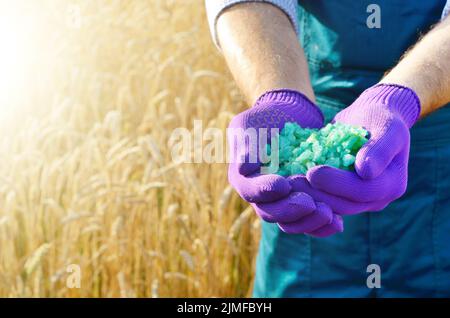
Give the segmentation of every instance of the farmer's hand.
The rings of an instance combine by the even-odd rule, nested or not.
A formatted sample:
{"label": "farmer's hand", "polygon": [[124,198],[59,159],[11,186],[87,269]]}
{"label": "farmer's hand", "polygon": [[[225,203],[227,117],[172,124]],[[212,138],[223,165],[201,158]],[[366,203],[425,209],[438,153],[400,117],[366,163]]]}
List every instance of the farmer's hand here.
{"label": "farmer's hand", "polygon": [[292,188],[287,178],[273,174],[260,174],[261,167],[260,154],[266,150],[263,146],[259,149],[260,135],[265,144],[270,139],[271,129],[275,128],[281,130],[286,122],[296,122],[303,127],[320,128],[323,124],[323,116],[318,107],[302,94],[292,90],[282,89],[265,93],[258,99],[253,107],[236,116],[231,122],[227,131],[231,158],[228,173],[229,181],[244,200],[250,202],[259,216],[265,221],[278,223],[282,230],[289,233],[309,233],[316,236],[327,236],[343,230],[343,225],[341,217],[333,213],[331,209],[324,203],[314,201],[308,194],[296,191],[292,192]]}
{"label": "farmer's hand", "polygon": [[407,186],[407,174],[410,143],[410,136],[409,129],[418,119],[420,112],[420,102],[415,92],[408,88],[402,86],[390,84],[380,84],[365,90],[352,105],[338,113],[334,118],[334,122],[361,126],[370,132],[370,139],[357,153],[355,164],[355,172],[346,171],[327,166],[318,166],[309,170],[306,177],[310,184],[305,184],[305,180],[298,178],[291,182],[295,190],[302,191],[309,187],[308,193],[316,199],[327,203],[336,213],[345,214],[352,214],[367,211],[381,210],[391,202],[403,195]]}

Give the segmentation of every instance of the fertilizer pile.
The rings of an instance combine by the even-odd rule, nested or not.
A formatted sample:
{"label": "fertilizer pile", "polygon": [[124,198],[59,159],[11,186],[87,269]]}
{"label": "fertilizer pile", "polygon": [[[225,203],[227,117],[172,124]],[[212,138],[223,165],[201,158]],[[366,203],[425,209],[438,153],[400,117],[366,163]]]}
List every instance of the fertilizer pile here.
{"label": "fertilizer pile", "polygon": [[[270,173],[276,173],[283,176],[287,176],[297,174],[305,174],[309,168],[319,165],[328,165],[336,168],[353,171],[356,154],[361,147],[367,142],[367,138],[368,132],[362,128],[338,123],[332,124],[328,124],[321,129],[315,129],[303,128],[296,123],[288,122],[281,131],[279,135],[279,167],[272,162],[265,164]],[[271,155],[271,146],[267,145],[267,153]]]}

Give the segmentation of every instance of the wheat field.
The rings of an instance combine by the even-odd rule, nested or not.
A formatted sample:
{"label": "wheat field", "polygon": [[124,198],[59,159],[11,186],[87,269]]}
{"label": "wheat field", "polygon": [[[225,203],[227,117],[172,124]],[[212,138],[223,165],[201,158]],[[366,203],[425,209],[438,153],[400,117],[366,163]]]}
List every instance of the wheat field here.
{"label": "wheat field", "polygon": [[[1,1],[0,15],[17,15],[13,26],[3,26],[6,32],[19,32],[25,40],[21,54],[14,53],[19,63],[13,64],[0,54],[1,63],[9,71],[1,73],[0,122],[0,297],[245,297],[251,294],[254,263],[260,226],[248,205],[244,204],[227,183],[226,164],[193,164],[173,162],[167,140],[176,127],[192,128],[194,119],[202,120],[204,126],[225,129],[231,117],[246,107],[227,70],[222,58],[211,42],[202,0],[87,0],[71,1],[33,0]],[[72,265],[80,268],[80,286],[74,287],[67,283]],[[0,36],[2,51],[8,52],[9,44]]]}

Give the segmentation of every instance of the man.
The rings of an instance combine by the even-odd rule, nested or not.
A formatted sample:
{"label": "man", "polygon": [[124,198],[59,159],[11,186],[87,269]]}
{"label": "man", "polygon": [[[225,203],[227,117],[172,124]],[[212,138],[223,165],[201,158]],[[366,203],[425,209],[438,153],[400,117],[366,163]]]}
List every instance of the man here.
{"label": "man", "polygon": [[[450,107],[445,106],[450,100],[450,18],[445,18],[449,5],[445,0],[425,1],[401,1],[299,0],[244,1],[240,0],[205,0],[214,41],[220,48],[237,83],[252,107],[233,118],[230,128],[282,128],[286,121],[296,121],[302,126],[319,128],[329,120],[365,127],[370,133],[369,142],[358,152],[353,173],[326,166],[313,167],[307,174],[288,177],[259,173],[260,165],[245,160],[229,165],[229,180],[243,198],[248,201],[263,220],[254,291],[255,297],[450,297],[450,162]],[[233,144],[234,150],[248,159],[248,144]],[[350,215],[345,217],[345,231],[341,215]]]}

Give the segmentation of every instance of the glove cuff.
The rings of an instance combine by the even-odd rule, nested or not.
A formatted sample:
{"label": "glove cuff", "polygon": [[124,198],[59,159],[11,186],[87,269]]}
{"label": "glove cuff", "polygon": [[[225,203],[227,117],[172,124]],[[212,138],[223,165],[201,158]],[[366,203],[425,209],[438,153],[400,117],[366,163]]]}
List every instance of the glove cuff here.
{"label": "glove cuff", "polygon": [[298,115],[306,122],[317,124],[317,126],[323,125],[324,117],[320,109],[307,97],[303,94],[297,91],[289,89],[279,89],[275,90],[269,91],[260,96],[256,102],[254,106],[270,103],[281,103],[286,105],[291,105],[297,109],[299,113]]}
{"label": "glove cuff", "polygon": [[361,96],[369,101],[382,103],[399,114],[410,129],[418,119],[420,115],[421,109],[420,101],[416,93],[411,88],[396,84],[388,84],[380,83],[364,91]]}

